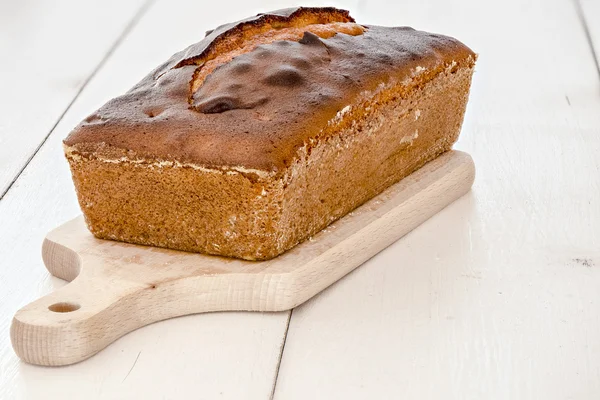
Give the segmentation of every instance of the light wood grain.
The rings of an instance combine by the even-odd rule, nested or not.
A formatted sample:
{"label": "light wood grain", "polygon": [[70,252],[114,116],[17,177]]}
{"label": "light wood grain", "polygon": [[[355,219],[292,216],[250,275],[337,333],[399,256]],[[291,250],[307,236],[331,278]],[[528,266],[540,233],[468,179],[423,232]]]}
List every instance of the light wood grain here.
{"label": "light wood grain", "polygon": [[471,1],[388,2],[376,1],[363,2],[355,14],[357,20],[386,25],[400,23],[457,36],[480,54],[471,99],[458,149],[470,151],[478,168],[478,176],[472,192],[322,294],[293,311],[274,398],[278,400],[303,399],[591,399],[600,397],[600,231],[600,86],[593,61],[572,1],[510,1],[483,2]]}
{"label": "light wood grain", "polygon": [[313,237],[280,256],[269,261],[255,262],[174,251],[96,239],[87,231],[82,216],[50,232],[44,242],[42,254],[47,267],[53,275],[74,282],[22,308],[15,316],[11,329],[12,344],[19,357],[30,363],[42,365],[67,365],[87,359],[126,333],[160,320],[196,313],[218,311],[282,311],[296,307],[324,289],[470,190],[474,177],[474,166],[470,157],[465,153],[451,151],[434,160]]}
{"label": "light wood grain", "polygon": [[145,0],[138,0],[125,2],[112,0],[99,2],[83,2],[76,0],[62,0],[50,2],[10,1],[0,3],[0,52],[2,59],[0,66],[0,106],[2,118],[0,122],[0,198],[52,129],[97,66],[117,40],[143,4]]}

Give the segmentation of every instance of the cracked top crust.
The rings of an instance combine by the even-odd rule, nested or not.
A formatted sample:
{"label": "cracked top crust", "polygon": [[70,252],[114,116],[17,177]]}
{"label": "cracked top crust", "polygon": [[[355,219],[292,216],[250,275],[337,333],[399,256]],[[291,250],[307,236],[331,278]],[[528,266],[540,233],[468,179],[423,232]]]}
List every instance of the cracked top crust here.
{"label": "cracked top crust", "polygon": [[144,159],[150,161],[167,160],[219,169],[242,168],[281,174],[294,160],[298,148],[326,136],[334,122],[338,124],[349,115],[347,106],[356,103],[359,98],[385,84],[405,85],[408,90],[431,78],[426,71],[439,71],[448,66],[471,66],[476,56],[471,50],[455,39],[406,27],[358,26],[346,11],[330,8],[306,8],[301,7],[270,12],[216,28],[201,41],[174,55],[125,94],[110,101],[76,127],[64,142],[71,154],[75,152],[84,157]]}

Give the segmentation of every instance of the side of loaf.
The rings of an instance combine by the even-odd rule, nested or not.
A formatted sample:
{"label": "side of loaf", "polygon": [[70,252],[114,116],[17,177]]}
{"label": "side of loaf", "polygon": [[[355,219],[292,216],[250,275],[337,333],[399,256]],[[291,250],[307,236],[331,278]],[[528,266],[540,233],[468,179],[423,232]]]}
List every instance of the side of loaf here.
{"label": "side of loaf", "polygon": [[476,56],[472,51],[453,38],[402,28],[388,28],[357,25],[346,11],[329,8],[294,8],[267,13],[215,29],[204,40],[171,57],[126,94],[112,100],[80,124],[63,143],[78,196],[89,229],[96,237],[174,249],[255,260],[271,259],[298,244],[452,147],[460,132]]}

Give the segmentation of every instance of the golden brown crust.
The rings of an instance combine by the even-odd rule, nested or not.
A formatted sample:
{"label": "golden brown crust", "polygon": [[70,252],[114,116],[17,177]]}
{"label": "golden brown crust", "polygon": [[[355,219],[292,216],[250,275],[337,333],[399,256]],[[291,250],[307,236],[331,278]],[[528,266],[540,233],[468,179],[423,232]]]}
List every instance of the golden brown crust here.
{"label": "golden brown crust", "polygon": [[173,67],[177,68],[186,65],[199,64],[211,55],[213,51],[218,54],[233,48],[243,42],[245,38],[266,30],[279,29],[283,27],[294,26],[299,27],[314,24],[326,24],[336,22],[354,22],[348,11],[329,7],[316,8],[310,7],[295,7],[257,14],[256,16],[232,23],[220,26],[213,30],[207,32],[205,39],[187,48],[182,55],[176,55],[174,59],[179,59]]}
{"label": "golden brown crust", "polygon": [[221,65],[231,62],[234,58],[247,53],[255,49],[260,45],[269,44],[278,41],[300,41],[307,32],[313,33],[319,37],[325,39],[332,37],[338,33],[342,33],[355,36],[364,33],[365,28],[360,25],[349,22],[332,22],[334,23],[291,26],[282,28],[275,30],[262,31],[247,38],[241,43],[220,53],[213,54],[211,59],[205,58],[198,62],[199,67],[195,70],[191,85],[191,94],[190,99],[192,99],[194,94],[200,87],[208,75]]}
{"label": "golden brown crust", "polygon": [[282,176],[298,156],[298,150],[307,144],[326,138],[332,122],[346,106],[356,103],[366,93],[374,93],[379,85],[393,82],[408,87],[416,87],[434,76],[427,73],[454,63],[459,67],[473,65],[475,54],[455,39],[405,28],[366,27],[366,31],[356,36],[340,33],[325,39],[308,35],[301,41],[281,41],[259,46],[216,67],[196,90],[190,90],[190,83],[205,61],[231,51],[231,45],[261,35],[262,31],[297,25],[349,23],[353,22],[346,11],[329,8],[299,8],[264,14],[236,23],[217,28],[202,41],[177,54],[150,74],[129,92],[109,102],[79,125],[65,140],[65,144],[84,157],[110,157],[103,149],[120,149],[130,159],[153,161],[175,161],[209,168],[251,170]]}

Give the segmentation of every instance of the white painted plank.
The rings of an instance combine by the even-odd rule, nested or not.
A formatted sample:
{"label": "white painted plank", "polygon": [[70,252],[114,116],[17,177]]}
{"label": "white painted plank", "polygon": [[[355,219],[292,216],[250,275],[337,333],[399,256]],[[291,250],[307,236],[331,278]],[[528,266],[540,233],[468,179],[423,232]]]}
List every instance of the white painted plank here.
{"label": "white painted plank", "polygon": [[579,1],[585,22],[595,54],[598,71],[599,76],[600,74],[600,2],[597,0],[576,0]]}
{"label": "white painted plank", "polygon": [[53,1],[12,1],[0,2],[0,83],[0,193],[1,197],[34,153],[97,66],[124,31],[143,4],[144,0],[127,1],[111,0],[101,2],[70,0]]}
{"label": "white painted plank", "polygon": [[557,399],[600,398],[600,192],[600,86],[591,55],[572,1],[510,0],[498,2],[433,0],[426,2],[362,2],[355,13],[358,21],[389,25],[407,25],[457,36],[480,53],[472,98],[462,136],[457,148],[473,154],[478,173],[472,194],[460,200],[310,302],[293,311],[274,399]]}
{"label": "white painted plank", "polygon": [[206,30],[233,19],[253,14],[258,11],[242,3],[221,2],[208,7],[199,1],[176,2],[164,0],[153,5],[131,33],[84,90],[20,178],[0,203],[0,286],[0,398],[23,399],[83,398],[88,399],[147,399],[178,398],[269,399],[289,313],[221,313],[197,315],[158,323],[129,334],[87,361],[65,368],[40,368],[20,362],[10,347],[8,330],[12,316],[19,307],[64,284],[57,279],[50,278],[41,261],[40,248],[44,236],[51,229],[79,213],[67,165],[62,154],[61,141],[73,126],[108,99],[128,89],[150,70],[176,51],[201,38]]}

